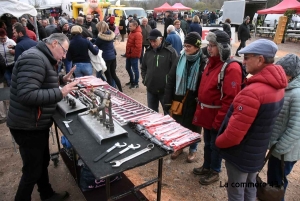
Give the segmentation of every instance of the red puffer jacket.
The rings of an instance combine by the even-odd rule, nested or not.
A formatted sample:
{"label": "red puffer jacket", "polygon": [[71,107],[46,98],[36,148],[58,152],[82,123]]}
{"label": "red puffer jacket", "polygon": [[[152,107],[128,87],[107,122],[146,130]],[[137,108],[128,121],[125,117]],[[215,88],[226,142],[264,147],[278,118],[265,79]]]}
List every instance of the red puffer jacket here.
{"label": "red puffer jacket", "polygon": [[130,32],[129,36],[128,37],[126,48],[126,58],[140,58],[142,49],[142,43],[143,39],[142,35],[142,31],[139,25],[134,31]]}
{"label": "red puffer jacket", "polygon": [[[210,57],[207,65],[203,73],[200,85],[198,91],[198,103],[194,117],[193,124],[208,129],[213,129],[217,130],[219,129],[232,102],[235,97],[241,89],[242,79],[242,71],[240,66],[238,63],[234,62],[230,64],[227,67],[225,71],[223,86],[223,97],[221,101],[221,90],[217,89],[218,81],[218,76],[224,63],[220,60],[220,56],[216,56],[214,57]],[[220,108],[209,108],[209,106],[215,106]],[[207,106],[200,105],[201,103]]]}

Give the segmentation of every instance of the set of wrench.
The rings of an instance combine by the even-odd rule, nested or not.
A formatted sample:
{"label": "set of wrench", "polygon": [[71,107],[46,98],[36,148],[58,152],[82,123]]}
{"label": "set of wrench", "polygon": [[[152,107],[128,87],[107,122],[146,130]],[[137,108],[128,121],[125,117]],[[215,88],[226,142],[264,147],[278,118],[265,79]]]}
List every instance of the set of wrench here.
{"label": "set of wrench", "polygon": [[201,140],[201,135],[190,130],[184,127],[177,123],[168,115],[160,117],[153,115],[152,116],[134,120],[132,120],[130,126],[135,129],[135,131],[145,138],[169,152],[175,151],[187,146],[193,143]]}
{"label": "set of wrench", "polygon": [[152,150],[154,148],[154,144],[148,144],[147,147],[133,154],[122,159],[116,160],[112,160],[114,159],[126,152],[130,150],[135,150],[140,148],[141,147],[140,144],[136,144],[136,146],[135,146],[132,144],[131,143],[128,147],[127,145],[127,143],[123,142],[123,144],[121,144],[118,142],[117,142],[110,148],[94,159],[94,162],[97,162],[103,158],[107,155],[112,151],[117,148],[122,148],[126,146],[126,148],[111,156],[104,161],[105,163],[109,162],[114,165],[111,166],[114,167],[118,167],[122,164],[147,152]]}

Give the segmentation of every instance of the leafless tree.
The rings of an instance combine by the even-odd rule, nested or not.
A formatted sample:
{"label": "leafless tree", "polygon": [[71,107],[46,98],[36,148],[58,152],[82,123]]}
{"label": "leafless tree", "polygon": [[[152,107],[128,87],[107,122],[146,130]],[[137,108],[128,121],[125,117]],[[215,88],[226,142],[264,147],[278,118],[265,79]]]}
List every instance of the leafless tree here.
{"label": "leafless tree", "polygon": [[28,0],[28,3],[36,8],[38,8],[42,5],[46,5],[46,0]]}

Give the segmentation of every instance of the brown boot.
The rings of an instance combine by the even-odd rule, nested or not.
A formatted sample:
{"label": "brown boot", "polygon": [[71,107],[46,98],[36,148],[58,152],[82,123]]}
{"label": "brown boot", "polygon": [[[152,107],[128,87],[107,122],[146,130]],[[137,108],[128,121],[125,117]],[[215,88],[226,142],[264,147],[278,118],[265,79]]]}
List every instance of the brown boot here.
{"label": "brown boot", "polygon": [[194,162],[196,157],[196,152],[189,152],[187,159],[187,162],[190,163]]}
{"label": "brown boot", "polygon": [[213,183],[219,181],[219,173],[213,170],[209,170],[211,171],[204,177],[200,178],[199,183],[203,185],[208,185]]}
{"label": "brown boot", "polygon": [[193,169],[193,173],[196,175],[207,175],[210,171],[210,170],[205,168],[202,166],[199,168],[195,168]]}
{"label": "brown boot", "polygon": [[178,150],[171,154],[171,159],[174,160],[181,154],[183,153],[183,149],[179,149],[181,150]]}

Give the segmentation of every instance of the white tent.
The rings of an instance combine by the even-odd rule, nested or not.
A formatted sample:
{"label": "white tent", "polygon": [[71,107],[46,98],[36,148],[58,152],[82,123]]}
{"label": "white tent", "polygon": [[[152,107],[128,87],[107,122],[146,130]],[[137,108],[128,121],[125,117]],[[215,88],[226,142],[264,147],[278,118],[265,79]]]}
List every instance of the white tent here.
{"label": "white tent", "polygon": [[7,13],[19,18],[20,17],[24,14],[29,14],[32,16],[37,16],[37,10],[32,6],[28,4],[15,0],[7,0],[3,1],[0,1],[0,16]]}

